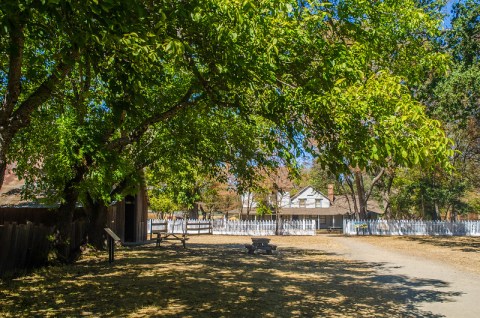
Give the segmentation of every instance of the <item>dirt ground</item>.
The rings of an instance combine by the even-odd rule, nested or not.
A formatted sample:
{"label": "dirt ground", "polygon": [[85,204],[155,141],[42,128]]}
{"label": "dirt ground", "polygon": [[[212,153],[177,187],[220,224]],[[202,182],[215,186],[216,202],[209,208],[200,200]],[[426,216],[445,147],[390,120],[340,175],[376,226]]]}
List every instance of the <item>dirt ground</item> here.
{"label": "dirt ground", "polygon": [[250,242],[250,236],[200,236],[190,238],[185,249],[179,244],[163,243],[160,249],[153,244],[131,248],[119,248],[114,264],[108,265],[106,253],[89,253],[73,266],[59,266],[43,268],[20,278],[0,281],[0,317],[69,317],[73,316],[104,317],[443,317],[452,315],[435,313],[422,305],[426,303],[432,305],[455,301],[463,292],[457,288],[444,288],[449,282],[399,274],[390,274],[386,283],[385,264],[348,256],[353,244],[369,250],[384,249],[400,257],[431,260],[440,266],[455,269],[459,274],[467,272],[477,279],[479,271],[480,238],[431,238],[353,237],[319,235],[307,237],[271,237],[272,243],[278,245],[278,251],[273,255],[257,254],[248,256],[243,245]]}
{"label": "dirt ground", "polygon": [[361,236],[354,239],[397,252],[408,255],[431,260],[463,270],[478,274],[480,274],[480,237],[430,237],[426,236],[404,237],[389,237]]}

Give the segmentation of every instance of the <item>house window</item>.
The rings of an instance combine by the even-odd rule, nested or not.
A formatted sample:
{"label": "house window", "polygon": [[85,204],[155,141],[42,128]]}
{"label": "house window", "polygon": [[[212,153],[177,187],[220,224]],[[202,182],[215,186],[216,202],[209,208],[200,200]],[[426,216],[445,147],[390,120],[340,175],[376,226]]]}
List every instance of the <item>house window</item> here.
{"label": "house window", "polygon": [[299,207],[302,208],[306,208],[306,199],[299,199]]}
{"label": "house window", "polygon": [[315,208],[319,208],[322,207],[322,199],[315,199]]}
{"label": "house window", "polygon": [[319,223],[322,224],[326,224],[326,216],[319,216]]}

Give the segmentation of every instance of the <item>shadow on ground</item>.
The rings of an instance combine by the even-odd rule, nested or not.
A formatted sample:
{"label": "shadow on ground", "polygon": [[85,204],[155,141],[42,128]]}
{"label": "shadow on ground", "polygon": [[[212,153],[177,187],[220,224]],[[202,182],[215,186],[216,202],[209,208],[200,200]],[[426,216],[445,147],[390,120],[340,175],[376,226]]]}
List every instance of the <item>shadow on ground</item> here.
{"label": "shadow on ground", "polygon": [[476,253],[480,252],[480,237],[467,237],[469,236],[462,237],[442,236],[438,236],[430,237],[432,236],[424,237],[412,236],[410,237],[406,237],[406,239],[423,244],[427,244],[442,247],[446,247],[452,249],[456,249],[460,251],[467,252],[472,252]]}
{"label": "shadow on ground", "polygon": [[276,255],[247,255],[241,245],[223,245],[189,244],[189,248],[185,249],[171,245],[159,248],[148,246],[122,249],[118,254],[118,260],[110,266],[106,261],[106,255],[91,255],[72,266],[46,268],[24,277],[9,281],[2,281],[0,287],[1,308],[0,315],[10,317],[32,316],[191,317],[415,317],[440,317],[419,309],[419,303],[451,301],[458,293],[440,292],[437,288],[448,286],[444,281],[414,279],[409,277],[379,274],[374,270],[383,264],[346,261],[339,257],[312,250],[281,249]]}

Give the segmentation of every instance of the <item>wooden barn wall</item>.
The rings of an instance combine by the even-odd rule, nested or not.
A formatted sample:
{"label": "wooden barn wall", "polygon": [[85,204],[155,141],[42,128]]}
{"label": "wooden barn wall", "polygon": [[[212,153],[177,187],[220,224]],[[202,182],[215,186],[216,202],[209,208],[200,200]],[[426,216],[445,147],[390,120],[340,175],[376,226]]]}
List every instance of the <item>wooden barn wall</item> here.
{"label": "wooden barn wall", "polygon": [[147,240],[147,230],[148,208],[148,204],[147,199],[146,190],[144,186],[140,186],[139,192],[136,197],[136,217],[135,238],[136,242],[142,242]]}
{"label": "wooden barn wall", "polygon": [[36,224],[53,225],[56,219],[56,211],[46,208],[37,208],[23,207],[19,208],[11,207],[2,207],[0,210],[0,224],[9,223],[26,224],[27,222],[31,222]]}
{"label": "wooden barn wall", "polygon": [[125,204],[124,200],[123,200],[113,205],[109,206],[108,211],[107,222],[107,226],[119,236],[123,243],[125,236]]}
{"label": "wooden barn wall", "polygon": [[[56,208],[30,207],[0,207],[0,224],[10,223],[25,224],[29,222],[36,224],[42,224],[48,226],[52,226],[56,224],[57,220],[57,212]],[[76,208],[74,214],[74,220],[78,220],[85,217],[85,211],[81,208]]]}

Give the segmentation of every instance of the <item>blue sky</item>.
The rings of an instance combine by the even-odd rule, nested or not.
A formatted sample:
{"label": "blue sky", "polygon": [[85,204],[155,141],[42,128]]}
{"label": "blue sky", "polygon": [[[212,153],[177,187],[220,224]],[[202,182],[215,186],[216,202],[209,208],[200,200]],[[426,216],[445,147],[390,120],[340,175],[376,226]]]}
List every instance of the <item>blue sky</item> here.
{"label": "blue sky", "polygon": [[457,1],[453,0],[449,0],[447,3],[446,7],[441,11],[446,14],[448,14],[447,15],[444,22],[444,27],[446,28],[450,28],[451,24],[451,18],[450,16],[452,7],[454,3],[458,2],[458,0]]}

